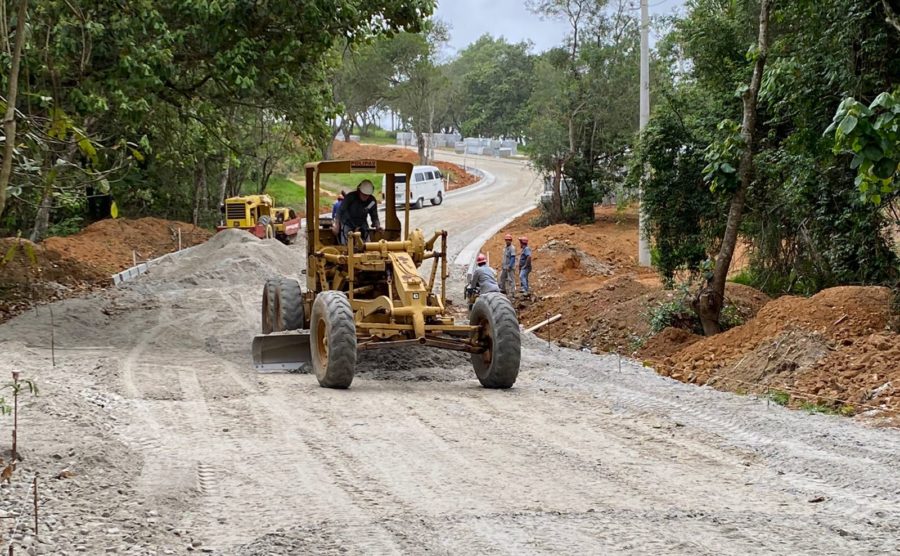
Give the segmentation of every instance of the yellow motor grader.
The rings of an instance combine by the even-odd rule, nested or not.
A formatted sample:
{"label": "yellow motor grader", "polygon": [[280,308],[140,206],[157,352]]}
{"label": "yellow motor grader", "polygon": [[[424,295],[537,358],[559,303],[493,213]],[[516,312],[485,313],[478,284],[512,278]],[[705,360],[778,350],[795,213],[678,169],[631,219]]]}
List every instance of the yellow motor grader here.
{"label": "yellow motor grader", "polygon": [[[254,338],[252,348],[254,364],[258,370],[294,370],[310,364],[321,387],[348,388],[354,377],[357,360],[367,351],[419,345],[470,353],[476,377],[486,388],[510,388],[519,373],[521,343],[519,325],[514,308],[505,296],[493,293],[480,296],[472,307],[468,324],[456,324],[447,309],[446,282],[448,275],[447,232],[437,230],[427,239],[421,229],[409,229],[409,187],[413,164],[380,160],[339,160],[306,164],[307,204],[307,266],[304,285],[291,276],[267,279],[262,296],[262,333]],[[346,245],[341,245],[327,218],[319,219],[320,176],[335,173],[385,173],[385,215],[383,231],[373,231],[367,239],[358,231],[348,234]],[[403,211],[403,223],[399,220],[395,199],[396,176],[406,175],[406,203],[399,206]],[[425,260],[433,263],[424,275],[419,272]]]}

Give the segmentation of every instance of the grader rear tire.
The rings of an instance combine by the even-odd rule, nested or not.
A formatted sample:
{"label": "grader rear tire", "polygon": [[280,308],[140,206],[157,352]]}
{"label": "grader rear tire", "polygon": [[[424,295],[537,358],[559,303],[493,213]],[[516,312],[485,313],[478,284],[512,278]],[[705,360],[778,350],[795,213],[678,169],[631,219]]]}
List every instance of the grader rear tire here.
{"label": "grader rear tire", "polygon": [[274,327],[276,331],[284,331],[299,330],[304,328],[305,319],[302,288],[297,280],[289,278],[282,278],[278,285],[278,302],[275,316]]}
{"label": "grader rear tire", "polygon": [[276,316],[278,309],[278,287],[280,283],[280,278],[268,278],[263,289],[261,323],[262,321],[262,334],[269,334],[277,330],[275,329]]}
{"label": "grader rear tire", "polygon": [[487,293],[478,297],[473,306],[470,315],[470,323],[481,327],[479,338],[488,348],[483,354],[472,354],[472,362],[476,375],[484,388],[503,389],[512,387],[517,379],[521,360],[521,340],[518,322],[515,311],[508,298],[499,293]]}
{"label": "grader rear tire", "polygon": [[357,341],[354,317],[349,301],[345,293],[337,291],[325,291],[317,295],[312,307],[310,323],[310,342],[313,368],[320,386],[328,388],[347,389],[353,381],[357,359]]}

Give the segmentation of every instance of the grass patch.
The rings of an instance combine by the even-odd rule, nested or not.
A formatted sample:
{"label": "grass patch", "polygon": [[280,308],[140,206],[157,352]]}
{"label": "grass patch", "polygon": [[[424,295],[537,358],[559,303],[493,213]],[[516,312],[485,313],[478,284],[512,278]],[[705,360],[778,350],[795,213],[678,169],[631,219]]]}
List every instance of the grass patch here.
{"label": "grass patch", "polygon": [[799,407],[799,409],[806,411],[809,413],[819,413],[831,415],[835,415],[839,413],[838,411],[831,407],[826,405],[810,402],[803,402]]}
{"label": "grass patch", "polygon": [[375,193],[380,199],[380,195],[382,188],[382,179],[385,174],[367,173],[356,173],[352,174],[322,174],[320,181],[321,186],[333,192],[337,193],[342,189],[348,192],[355,190],[359,183],[365,179],[369,179],[375,187]]}
{"label": "grass patch", "polygon": [[354,129],[354,133],[360,135],[360,142],[365,143],[381,145],[396,145],[396,131],[390,131],[374,127],[370,127],[367,134],[362,134],[360,129],[357,125]]}
{"label": "grass patch", "polygon": [[735,283],[750,287],[754,287],[755,281],[753,277],[749,271],[745,269],[740,272],[727,280],[730,282]]}
{"label": "grass patch", "polygon": [[389,146],[397,146],[397,141],[395,137],[384,136],[374,135],[370,135],[366,136],[360,136],[360,143],[371,144]]}
{"label": "grass patch", "polygon": [[[306,206],[306,188],[303,186],[283,176],[272,176],[267,185],[266,194],[272,196],[277,206],[283,207],[284,206],[292,208],[296,211],[301,212],[305,212]],[[242,190],[242,194],[249,195],[256,193],[256,183],[248,181],[244,183]],[[325,207],[331,207],[332,201],[328,199],[320,199],[320,206]]]}
{"label": "grass patch", "polygon": [[787,406],[790,401],[791,397],[789,393],[784,391],[778,390],[772,390],[768,396],[771,401],[776,404],[782,406]]}

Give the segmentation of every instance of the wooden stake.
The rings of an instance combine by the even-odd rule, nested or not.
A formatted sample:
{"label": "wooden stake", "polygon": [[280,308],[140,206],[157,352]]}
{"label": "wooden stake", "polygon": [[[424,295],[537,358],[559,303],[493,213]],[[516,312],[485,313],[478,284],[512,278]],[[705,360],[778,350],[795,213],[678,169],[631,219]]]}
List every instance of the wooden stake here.
{"label": "wooden stake", "polygon": [[38,523],[39,519],[38,514],[38,475],[36,474],[33,481],[34,509],[34,528],[35,538],[38,538]]}
{"label": "wooden stake", "polygon": [[550,318],[548,313],[548,318],[545,320],[540,322],[529,328],[524,331],[528,333],[533,332],[542,327],[548,324],[550,324],[559,320],[563,317],[560,313]]}
{"label": "wooden stake", "polygon": [[56,368],[55,367],[55,325],[53,313],[51,305],[48,305],[49,312],[50,316],[51,332],[50,342],[52,367]]}
{"label": "wooden stake", "polygon": [[18,393],[19,371],[13,371],[12,374],[13,379],[14,411],[14,424],[12,432],[12,464],[14,464],[17,459],[17,419],[18,397]]}

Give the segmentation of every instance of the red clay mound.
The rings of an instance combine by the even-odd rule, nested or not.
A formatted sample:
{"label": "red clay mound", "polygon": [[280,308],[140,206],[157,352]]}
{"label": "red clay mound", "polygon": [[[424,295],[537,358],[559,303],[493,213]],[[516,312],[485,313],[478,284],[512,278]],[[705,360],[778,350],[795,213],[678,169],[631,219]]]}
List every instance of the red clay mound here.
{"label": "red clay mound", "polygon": [[[523,235],[528,236],[533,250],[534,270],[530,276],[535,297],[519,302],[520,319],[526,327],[557,314],[563,314],[562,320],[541,328],[537,333],[542,337],[555,340],[565,346],[590,349],[595,352],[608,351],[630,353],[650,335],[650,310],[661,303],[675,300],[682,292],[664,290],[655,270],[639,266],[637,261],[638,215],[635,209],[618,210],[614,207],[596,207],[594,223],[578,226],[560,224],[539,228],[532,227],[530,223],[539,214],[536,210],[521,216],[488,241],[484,247],[493,267],[499,268],[505,233],[517,238]],[[766,295],[752,288],[736,284],[727,284],[728,302],[737,306],[745,318],[752,317],[769,299]],[[662,353],[656,354],[646,348],[642,351],[643,357],[670,355],[673,347],[668,344]]]}
{"label": "red clay mound", "polygon": [[148,217],[134,220],[124,219],[107,219],[92,224],[77,234],[65,237],[50,237],[42,243],[48,251],[54,251],[65,257],[76,260],[107,274],[113,274],[131,266],[133,262],[133,251],[137,251],[137,258],[145,260],[154,258],[178,249],[178,230],[181,230],[182,246],[186,247],[204,242],[212,235],[207,230],[196,228],[187,223]]}
{"label": "red clay mound", "polygon": [[181,232],[182,248],[207,241],[211,233],[186,223],[153,218],[142,218],[135,220],[121,219],[100,221],[89,226],[77,234],[65,237],[52,237],[39,244],[15,238],[0,238],[0,314],[0,323],[36,304],[76,296],[96,288],[106,287],[111,284],[111,275],[133,265],[133,251],[137,251],[139,259],[146,260],[177,250],[179,228]]}
{"label": "red clay mound", "polygon": [[11,238],[0,238],[0,323],[28,309],[36,302],[57,300],[91,290],[109,279],[108,275],[78,261],[65,257],[54,251],[48,250],[42,245],[35,244],[25,239]]}
{"label": "red clay mound", "polygon": [[637,354],[638,357],[644,359],[650,358],[655,359],[668,357],[678,352],[692,344],[703,339],[703,337],[683,329],[671,327],[667,327],[657,334],[651,337],[641,348]]}
{"label": "red clay mound", "polygon": [[[419,158],[416,152],[405,148],[367,145],[354,142],[334,141],[333,146],[333,156],[337,159],[351,159],[366,158],[390,160],[419,164]],[[448,190],[453,190],[470,185],[478,181],[478,177],[468,173],[460,166],[449,162],[437,161],[432,163],[443,171],[449,178]]]}
{"label": "red clay mound", "polygon": [[900,409],[900,397],[894,394],[894,385],[900,386],[900,335],[889,330],[891,292],[888,288],[847,286],[825,290],[808,299],[788,296],[770,302],[749,322],[719,335],[698,341],[661,362],[657,369],[662,373],[684,381],[746,391],[762,391],[781,390],[793,394],[798,403],[803,401],[836,407],[856,404],[860,406],[852,411],[865,409],[864,405]]}

